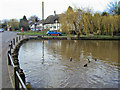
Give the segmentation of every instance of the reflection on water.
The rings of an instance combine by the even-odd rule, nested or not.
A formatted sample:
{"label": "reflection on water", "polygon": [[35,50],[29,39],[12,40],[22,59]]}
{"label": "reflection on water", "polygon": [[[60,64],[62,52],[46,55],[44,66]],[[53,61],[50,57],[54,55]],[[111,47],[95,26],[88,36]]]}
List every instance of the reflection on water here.
{"label": "reflection on water", "polygon": [[[27,82],[30,82],[34,88],[84,88],[118,88],[118,71],[120,71],[118,67],[119,63],[118,62],[118,41],[88,41],[84,41],[78,40],[80,41],[74,40],[45,40],[44,43],[44,60],[42,59],[43,53],[42,54],[43,46],[43,41],[39,40],[38,41],[32,40],[33,41],[29,41],[21,46],[19,53],[19,56],[21,67],[24,71],[26,75]],[[88,63],[87,67],[84,67],[84,63],[85,64]],[[88,61],[88,57],[91,61],[89,64]],[[70,57],[74,58],[72,59],[74,60],[70,61]],[[97,57],[97,61],[93,60]]]}

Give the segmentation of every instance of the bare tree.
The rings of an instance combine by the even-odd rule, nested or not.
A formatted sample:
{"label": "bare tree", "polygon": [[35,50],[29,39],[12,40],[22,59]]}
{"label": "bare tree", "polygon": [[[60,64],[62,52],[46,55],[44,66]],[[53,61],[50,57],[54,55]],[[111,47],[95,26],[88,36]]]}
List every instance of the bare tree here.
{"label": "bare tree", "polygon": [[120,1],[118,0],[115,0],[111,1],[108,5],[107,9],[109,13],[113,15],[116,14],[120,15]]}

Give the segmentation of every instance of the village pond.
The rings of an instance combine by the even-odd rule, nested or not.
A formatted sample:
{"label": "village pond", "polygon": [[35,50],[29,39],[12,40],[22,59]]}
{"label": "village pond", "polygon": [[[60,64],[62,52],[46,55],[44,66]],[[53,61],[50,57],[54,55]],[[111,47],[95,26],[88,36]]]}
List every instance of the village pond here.
{"label": "village pond", "polygon": [[[99,40],[48,40],[30,40],[22,45],[20,48],[19,55],[20,67],[23,69],[26,76],[26,81],[31,83],[32,87],[35,88],[118,88],[119,78],[119,74],[120,68],[118,67],[120,64],[118,61],[118,47],[119,41]],[[87,64],[87,67],[84,67],[85,64]],[[70,61],[70,56],[72,59],[72,61]],[[89,58],[90,62],[89,64],[88,60]],[[94,60],[97,59],[97,61]]]}

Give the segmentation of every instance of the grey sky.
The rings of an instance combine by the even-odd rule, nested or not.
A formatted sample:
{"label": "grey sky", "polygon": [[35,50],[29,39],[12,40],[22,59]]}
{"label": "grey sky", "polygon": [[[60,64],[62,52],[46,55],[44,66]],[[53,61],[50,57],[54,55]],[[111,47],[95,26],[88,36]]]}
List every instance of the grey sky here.
{"label": "grey sky", "polygon": [[33,15],[37,15],[40,18],[42,18],[42,1],[44,1],[45,9],[45,18],[49,15],[50,15],[54,14],[54,10],[55,10],[57,14],[63,13],[63,12],[67,10],[68,6],[72,6],[73,8],[75,7],[79,8],[83,7],[81,8],[87,8],[85,7],[93,9],[95,11],[104,11],[107,5],[110,1],[113,1],[111,0],[1,0],[0,7],[0,12],[3,12],[0,15],[0,20],[5,19],[10,19],[14,18],[19,19],[23,17],[25,14],[27,17],[28,18]]}

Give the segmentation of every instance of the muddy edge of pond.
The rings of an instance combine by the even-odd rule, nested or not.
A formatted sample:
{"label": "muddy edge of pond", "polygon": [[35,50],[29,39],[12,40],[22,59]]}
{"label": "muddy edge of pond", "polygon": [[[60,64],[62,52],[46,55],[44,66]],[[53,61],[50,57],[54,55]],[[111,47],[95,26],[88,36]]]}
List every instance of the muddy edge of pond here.
{"label": "muddy edge of pond", "polygon": [[39,36],[29,36],[29,39],[40,40],[120,40],[119,38],[101,38],[87,37],[78,37],[80,38],[76,37],[72,37],[68,36],[69,37],[64,36],[66,37],[56,36],[49,36],[51,37],[46,36],[48,37],[44,36],[45,37]]}

